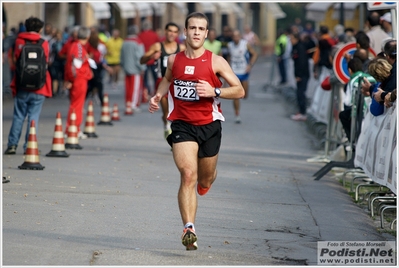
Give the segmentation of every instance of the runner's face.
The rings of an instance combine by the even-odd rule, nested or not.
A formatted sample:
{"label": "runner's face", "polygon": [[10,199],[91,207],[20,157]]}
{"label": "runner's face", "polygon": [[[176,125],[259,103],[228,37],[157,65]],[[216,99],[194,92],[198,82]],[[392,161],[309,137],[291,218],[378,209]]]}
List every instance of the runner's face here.
{"label": "runner's face", "polygon": [[169,26],[167,30],[166,28],[166,41],[170,43],[174,42],[178,36],[179,32],[178,28],[174,26]]}
{"label": "runner's face", "polygon": [[186,36],[186,43],[193,48],[198,48],[202,47],[203,44],[208,33],[207,26],[207,22],[205,19],[197,18],[192,18],[188,20],[188,25],[184,32]]}

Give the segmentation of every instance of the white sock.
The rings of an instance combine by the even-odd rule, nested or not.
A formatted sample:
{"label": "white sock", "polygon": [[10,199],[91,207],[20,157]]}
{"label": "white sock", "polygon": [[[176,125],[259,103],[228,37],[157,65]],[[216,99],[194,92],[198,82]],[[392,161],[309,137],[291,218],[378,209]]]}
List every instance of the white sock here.
{"label": "white sock", "polygon": [[190,227],[194,230],[195,230],[194,225],[193,223],[189,222],[185,224],[184,228],[189,228]]}

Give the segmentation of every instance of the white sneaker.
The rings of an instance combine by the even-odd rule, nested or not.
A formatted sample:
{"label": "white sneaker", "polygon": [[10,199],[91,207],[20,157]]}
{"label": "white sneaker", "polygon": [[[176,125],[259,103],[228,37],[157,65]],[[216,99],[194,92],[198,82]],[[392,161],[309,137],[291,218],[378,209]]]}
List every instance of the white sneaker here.
{"label": "white sneaker", "polygon": [[235,118],[235,122],[236,124],[240,124],[241,122],[241,120],[239,116],[236,116]]}
{"label": "white sneaker", "polygon": [[299,114],[291,115],[291,119],[295,121],[305,121],[307,120],[307,116],[302,114],[298,113]]}
{"label": "white sneaker", "polygon": [[80,131],[78,134],[78,138],[81,139],[86,139],[89,137],[87,135]]}
{"label": "white sneaker", "polygon": [[140,113],[141,111],[142,110],[138,107],[132,107],[133,111],[136,113]]}

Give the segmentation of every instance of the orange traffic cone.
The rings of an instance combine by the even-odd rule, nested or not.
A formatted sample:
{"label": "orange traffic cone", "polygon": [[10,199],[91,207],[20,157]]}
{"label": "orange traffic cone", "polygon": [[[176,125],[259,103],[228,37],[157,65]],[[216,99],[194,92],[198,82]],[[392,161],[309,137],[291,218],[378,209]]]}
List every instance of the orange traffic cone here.
{"label": "orange traffic cone", "polygon": [[53,139],[52,146],[52,150],[45,156],[50,157],[69,157],[69,154],[66,153],[65,149],[63,133],[62,124],[61,113],[57,112]]}
{"label": "orange traffic cone", "polygon": [[73,110],[70,116],[70,124],[67,131],[67,143],[65,144],[65,148],[70,149],[82,149],[84,148],[79,145],[78,134],[78,129],[76,125],[76,115],[75,110]]}
{"label": "orange traffic cone", "polygon": [[125,115],[133,115],[133,111],[131,102],[127,102],[126,105]]}
{"label": "orange traffic cone", "polygon": [[30,126],[28,142],[26,152],[25,158],[25,162],[21,165],[17,167],[20,169],[41,170],[43,170],[45,167],[40,164],[39,159],[39,153],[37,141],[35,125],[35,121],[33,119]]}
{"label": "orange traffic cone", "polygon": [[108,101],[108,94],[104,94],[103,101],[101,117],[100,122],[98,122],[98,125],[113,125],[111,121],[110,111]]}
{"label": "orange traffic cone", "polygon": [[87,135],[90,138],[96,138],[98,137],[96,133],[95,132],[95,126],[94,119],[93,104],[91,100],[90,99],[88,106],[88,108],[86,120],[84,131],[83,133]]}
{"label": "orange traffic cone", "polygon": [[120,121],[118,106],[116,103],[115,103],[113,107],[113,111],[111,120],[114,121]]}

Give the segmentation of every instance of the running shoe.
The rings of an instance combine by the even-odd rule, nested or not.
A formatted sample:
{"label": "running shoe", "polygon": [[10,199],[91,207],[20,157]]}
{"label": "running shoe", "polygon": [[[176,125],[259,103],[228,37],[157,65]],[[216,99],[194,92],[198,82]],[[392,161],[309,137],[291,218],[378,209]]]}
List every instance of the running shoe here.
{"label": "running shoe", "polygon": [[186,250],[197,250],[198,246],[197,245],[197,237],[193,228],[189,227],[190,228],[186,228],[183,230],[182,239],[182,243],[185,247],[186,245]]}
{"label": "running shoe", "polygon": [[201,187],[198,182],[197,185],[197,191],[200,196],[202,196],[206,194],[209,190],[211,187],[205,188]]}
{"label": "running shoe", "polygon": [[10,145],[4,153],[6,155],[11,155],[16,154],[16,152],[17,146],[13,145],[11,147]]}
{"label": "running shoe", "polygon": [[238,116],[235,117],[235,122],[236,124],[240,124],[241,122],[241,118]]}
{"label": "running shoe", "polygon": [[298,113],[294,115],[291,115],[291,119],[295,121],[305,121],[307,120],[307,116],[299,113]]}

